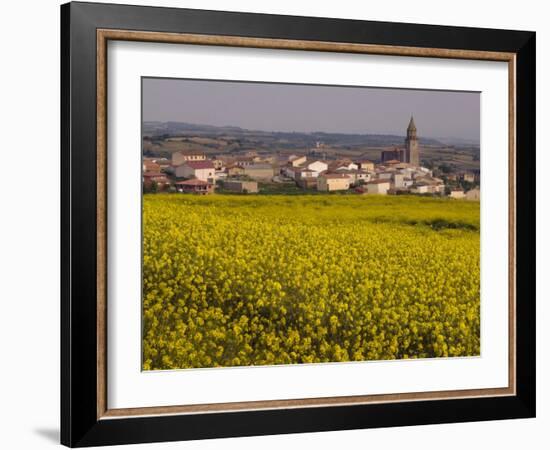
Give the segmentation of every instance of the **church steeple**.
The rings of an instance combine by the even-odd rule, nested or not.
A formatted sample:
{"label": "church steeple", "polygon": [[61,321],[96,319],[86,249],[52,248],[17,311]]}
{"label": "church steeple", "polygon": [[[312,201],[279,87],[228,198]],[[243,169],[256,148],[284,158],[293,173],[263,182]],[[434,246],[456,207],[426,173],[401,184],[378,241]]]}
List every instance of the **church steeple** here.
{"label": "church steeple", "polygon": [[411,114],[411,118],[407,130],[407,135],[405,141],[405,162],[417,167],[420,165],[419,150],[419,145],[417,137],[417,130],[415,125],[413,116]]}
{"label": "church steeple", "polygon": [[416,127],[415,125],[413,116],[411,114],[411,118],[408,126],[407,131],[416,131]]}

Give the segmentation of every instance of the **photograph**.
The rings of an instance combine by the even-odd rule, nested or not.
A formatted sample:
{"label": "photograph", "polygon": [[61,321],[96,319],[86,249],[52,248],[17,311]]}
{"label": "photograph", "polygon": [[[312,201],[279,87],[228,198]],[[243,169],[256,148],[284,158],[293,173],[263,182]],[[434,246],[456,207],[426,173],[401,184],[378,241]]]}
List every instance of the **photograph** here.
{"label": "photograph", "polygon": [[480,92],[257,82],[143,77],[141,81],[142,181],[142,365],[144,371],[222,367],[333,363],[480,356]]}

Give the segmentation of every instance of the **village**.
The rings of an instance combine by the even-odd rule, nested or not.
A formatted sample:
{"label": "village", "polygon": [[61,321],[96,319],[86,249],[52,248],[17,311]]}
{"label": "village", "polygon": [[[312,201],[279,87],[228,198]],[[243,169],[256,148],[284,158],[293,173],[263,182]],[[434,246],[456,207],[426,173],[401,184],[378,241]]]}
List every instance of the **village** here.
{"label": "village", "polygon": [[353,159],[343,158],[326,159],[310,155],[322,154],[324,145],[321,141],[307,154],[282,153],[264,154],[251,150],[242,153],[208,156],[205,152],[184,150],[173,152],[171,158],[143,157],[143,192],[176,192],[200,194],[229,193],[257,194],[263,191],[274,192],[305,191],[350,193],[373,195],[398,195],[402,194],[439,196],[476,201],[480,201],[479,172],[450,173],[424,167],[420,163],[420,150],[415,122],[411,116],[407,131],[404,146],[381,151],[378,162],[361,157]]}

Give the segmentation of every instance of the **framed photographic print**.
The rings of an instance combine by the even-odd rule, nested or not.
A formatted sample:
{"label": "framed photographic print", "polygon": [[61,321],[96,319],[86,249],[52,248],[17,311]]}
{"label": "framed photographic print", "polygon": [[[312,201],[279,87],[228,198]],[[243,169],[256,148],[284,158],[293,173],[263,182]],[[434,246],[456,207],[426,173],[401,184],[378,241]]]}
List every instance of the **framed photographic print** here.
{"label": "framed photographic print", "polygon": [[535,33],[530,32],[69,2],[61,7],[62,99],[62,343],[62,444],[85,446],[531,417],[535,416]]}

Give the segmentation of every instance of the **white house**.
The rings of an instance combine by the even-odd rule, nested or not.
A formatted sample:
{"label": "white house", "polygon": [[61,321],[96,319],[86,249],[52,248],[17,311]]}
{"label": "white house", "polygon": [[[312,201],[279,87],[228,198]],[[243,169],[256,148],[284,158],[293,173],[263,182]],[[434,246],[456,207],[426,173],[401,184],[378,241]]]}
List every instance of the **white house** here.
{"label": "white house", "polygon": [[373,194],[386,195],[391,186],[390,179],[377,179],[379,180],[374,180],[367,183],[367,190],[368,194]]}
{"label": "white house", "polygon": [[305,168],[294,168],[294,179],[297,180],[303,178],[315,178],[319,176],[319,172],[315,171],[311,169],[307,168],[303,167]]}
{"label": "white house", "polygon": [[421,194],[429,193],[430,191],[430,185],[420,182],[422,183],[416,183],[412,189],[411,190],[412,193]]}
{"label": "white house", "polygon": [[333,161],[335,162],[331,162],[328,166],[328,170],[332,171],[347,170],[356,170],[360,167],[357,164],[350,161]]}
{"label": "white house", "polygon": [[394,175],[393,173],[393,179],[396,190],[397,189],[406,187],[404,185],[404,181],[405,177],[403,174],[399,173],[395,173]]}
{"label": "white house", "polygon": [[210,161],[207,160],[203,161],[188,161],[181,165],[177,167],[175,173],[177,177],[196,178],[205,181],[215,181],[216,177],[214,164]]}
{"label": "white house", "polygon": [[317,179],[317,189],[320,191],[327,191],[346,190],[350,188],[351,180],[349,176],[345,174],[321,174]]}
{"label": "white house", "polygon": [[328,170],[328,164],[323,161],[317,160],[309,162],[307,160],[304,165],[303,163],[302,165],[303,167],[316,172],[319,173]]}
{"label": "white house", "polygon": [[348,175],[353,183],[364,182],[362,183],[368,182],[371,178],[371,174],[363,170],[351,170],[341,169],[336,171],[336,173],[340,173]]}
{"label": "white house", "polygon": [[356,160],[355,162],[361,170],[368,171],[374,171],[375,167],[375,163],[371,161],[366,159],[359,159],[361,160]]}
{"label": "white house", "polygon": [[457,199],[461,199],[465,197],[464,191],[460,189],[454,189],[450,191],[449,196],[451,198]]}

